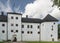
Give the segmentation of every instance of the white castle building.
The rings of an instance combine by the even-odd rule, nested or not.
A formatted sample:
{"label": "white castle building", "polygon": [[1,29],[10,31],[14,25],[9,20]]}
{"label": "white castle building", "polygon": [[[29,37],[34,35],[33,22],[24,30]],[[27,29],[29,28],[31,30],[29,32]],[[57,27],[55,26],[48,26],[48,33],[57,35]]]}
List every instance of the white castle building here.
{"label": "white castle building", "polygon": [[6,15],[4,15],[3,11],[2,14],[0,16],[0,41],[4,41],[9,40],[14,41],[12,40],[19,41],[58,41],[58,23],[57,25],[58,20],[50,15],[48,14],[43,20],[34,18],[28,18],[28,16],[25,18],[22,17],[22,14],[12,12],[8,12],[6,17]]}

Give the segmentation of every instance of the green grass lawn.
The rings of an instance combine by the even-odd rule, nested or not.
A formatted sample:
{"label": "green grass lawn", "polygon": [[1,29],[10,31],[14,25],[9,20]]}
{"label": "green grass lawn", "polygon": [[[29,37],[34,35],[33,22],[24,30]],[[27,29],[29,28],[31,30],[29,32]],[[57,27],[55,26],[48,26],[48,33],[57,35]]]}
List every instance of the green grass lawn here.
{"label": "green grass lawn", "polygon": [[[60,42],[43,42],[33,41],[29,42],[31,41],[27,42],[24,43],[28,43],[60,43]],[[0,43],[4,43],[5,42],[0,42]]]}
{"label": "green grass lawn", "polygon": [[26,42],[29,43],[60,43],[60,42]]}
{"label": "green grass lawn", "polygon": [[4,43],[5,42],[0,42],[0,43]]}

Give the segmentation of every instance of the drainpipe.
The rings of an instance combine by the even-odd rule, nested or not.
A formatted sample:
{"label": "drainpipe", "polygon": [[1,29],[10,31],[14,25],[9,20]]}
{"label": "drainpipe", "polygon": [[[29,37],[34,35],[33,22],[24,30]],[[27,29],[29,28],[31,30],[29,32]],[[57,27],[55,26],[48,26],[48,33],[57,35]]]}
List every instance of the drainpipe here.
{"label": "drainpipe", "polygon": [[39,41],[41,41],[41,24],[40,22],[40,26],[39,33],[40,31],[39,37]]}
{"label": "drainpipe", "polygon": [[7,15],[7,42],[8,40],[8,13]]}

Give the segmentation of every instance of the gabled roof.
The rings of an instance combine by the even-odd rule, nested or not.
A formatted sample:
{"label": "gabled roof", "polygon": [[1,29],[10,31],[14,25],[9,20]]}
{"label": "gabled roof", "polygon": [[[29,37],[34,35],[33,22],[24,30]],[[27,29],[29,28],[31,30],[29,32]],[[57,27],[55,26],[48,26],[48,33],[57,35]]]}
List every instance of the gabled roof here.
{"label": "gabled roof", "polygon": [[[53,21],[51,22],[55,21],[59,21],[57,19],[48,14],[43,20],[34,18],[22,18],[22,20],[21,21],[25,23],[25,22],[28,23],[40,23],[45,22],[49,22]],[[0,22],[7,22],[8,19],[6,15],[0,15]],[[13,14],[17,14],[15,13],[14,13]],[[13,13],[9,13],[11,14]]]}
{"label": "gabled roof", "polygon": [[0,22],[7,22],[7,16],[5,15],[0,15]]}
{"label": "gabled roof", "polygon": [[53,21],[59,21],[57,19],[48,14],[43,20],[44,22]]}
{"label": "gabled roof", "polygon": [[29,18],[22,18],[22,22],[31,23],[41,23],[43,21],[41,19]]}

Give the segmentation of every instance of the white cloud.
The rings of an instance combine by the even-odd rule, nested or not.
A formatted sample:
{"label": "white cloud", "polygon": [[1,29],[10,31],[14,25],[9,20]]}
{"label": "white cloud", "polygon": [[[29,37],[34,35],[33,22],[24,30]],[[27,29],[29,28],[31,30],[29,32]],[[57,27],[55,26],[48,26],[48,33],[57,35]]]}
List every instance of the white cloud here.
{"label": "white cloud", "polygon": [[34,3],[30,3],[26,5],[25,10],[25,12],[22,17],[26,17],[27,14],[29,16],[27,17],[38,18],[42,18],[40,17],[44,18],[48,13],[57,18],[59,18],[60,17],[58,13],[59,11],[59,9],[55,6],[56,7],[52,7],[53,3],[51,0],[38,0],[34,1]]}
{"label": "white cloud", "polygon": [[24,18],[27,14],[29,17],[37,18],[40,18],[41,14],[45,16],[47,12],[48,12],[51,7],[52,3],[50,0],[37,0],[35,1],[33,2],[35,3],[30,3],[26,5],[25,10],[25,14],[24,12],[23,16]]}
{"label": "white cloud", "polygon": [[60,20],[60,11],[58,7],[56,6],[54,6],[53,10],[50,14],[56,18]]}

